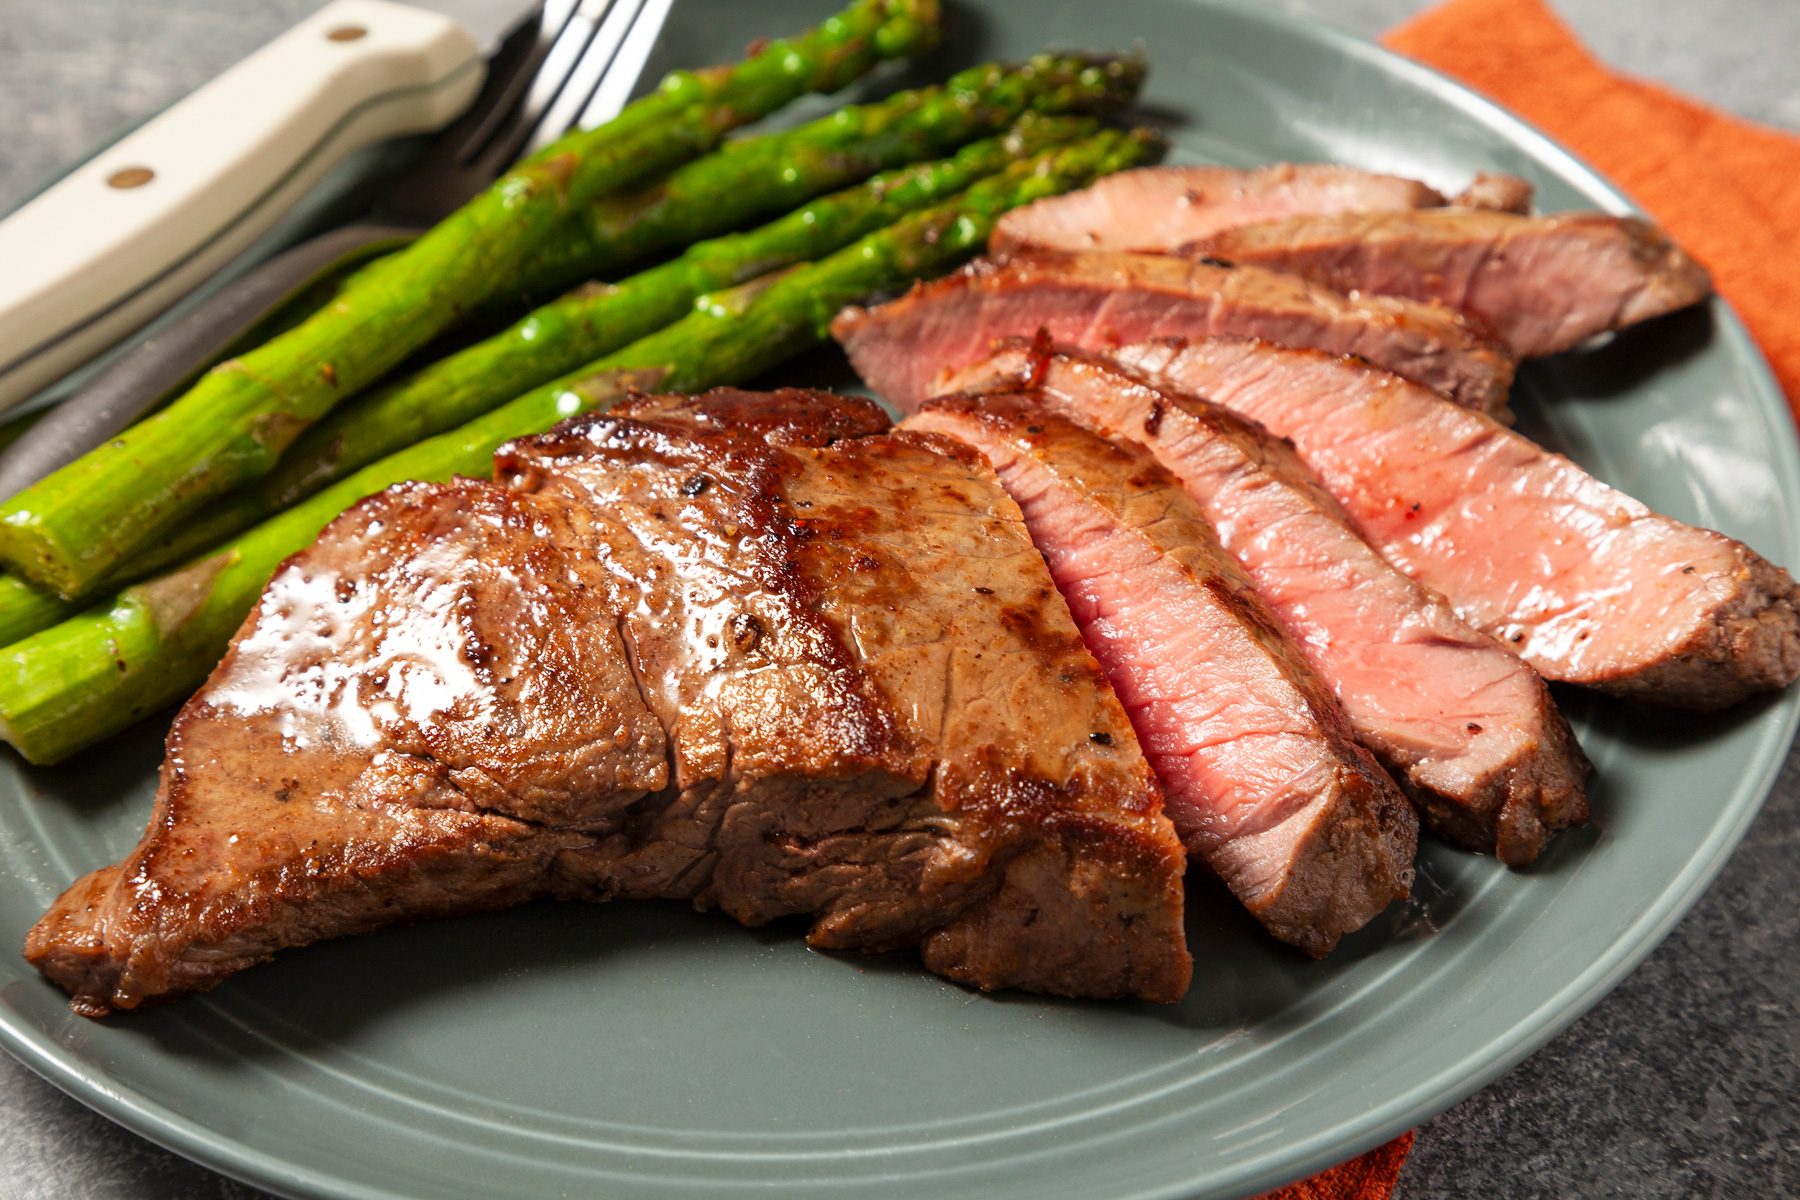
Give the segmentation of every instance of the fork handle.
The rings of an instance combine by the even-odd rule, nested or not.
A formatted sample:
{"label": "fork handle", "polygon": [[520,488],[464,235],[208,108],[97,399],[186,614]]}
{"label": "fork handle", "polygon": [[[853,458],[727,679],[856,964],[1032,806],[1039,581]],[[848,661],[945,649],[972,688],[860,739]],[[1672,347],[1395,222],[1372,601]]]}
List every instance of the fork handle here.
{"label": "fork handle", "polygon": [[410,239],[416,231],[396,226],[365,223],[342,227],[303,242],[220,289],[182,317],[139,344],[47,414],[0,454],[0,502],[10,497],[122,431],[195,376],[238,346],[253,331],[273,333],[262,326],[287,318],[286,304],[343,275],[367,260]]}
{"label": "fork handle", "polygon": [[473,36],[446,16],[385,0],[336,0],[67,175],[0,224],[0,412],[134,330],[247,248],[348,153],[381,140],[440,128],[466,107],[481,84],[484,64]]}

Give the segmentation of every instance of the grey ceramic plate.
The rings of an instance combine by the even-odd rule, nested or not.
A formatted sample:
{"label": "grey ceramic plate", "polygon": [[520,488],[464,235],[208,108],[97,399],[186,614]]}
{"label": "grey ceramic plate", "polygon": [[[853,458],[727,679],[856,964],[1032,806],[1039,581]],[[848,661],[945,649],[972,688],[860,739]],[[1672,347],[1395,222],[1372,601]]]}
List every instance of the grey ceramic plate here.
{"label": "grey ceramic plate", "polygon": [[[974,995],[907,965],[812,955],[789,929],[753,932],[671,907],[545,907],[308,948],[174,1007],[94,1024],[68,1015],[61,996],[9,955],[0,955],[0,1029],[9,1048],[62,1087],[132,1128],[228,1173],[282,1193],[326,1196],[809,1196],[1170,1197],[1247,1195],[1370,1147],[1469,1094],[1566,1026],[1644,957],[1714,876],[1768,789],[1796,723],[1792,695],[1716,718],[1656,716],[1573,695],[1568,707],[1599,770],[1594,799],[1599,830],[1568,835],[1529,873],[1431,846],[1422,855],[1418,897],[1315,965],[1271,944],[1206,886],[1195,886],[1189,925],[1199,969],[1188,1001],[1170,1009]],[[1155,60],[1146,108],[1168,125],[1184,160],[1342,159],[1456,185],[1478,166],[1516,171],[1538,182],[1545,206],[1626,208],[1623,197],[1540,136],[1447,82],[1370,47],[1272,14],[1186,0],[993,2],[954,10],[956,59],[1023,54],[1047,43],[1109,47],[1141,38]],[[1782,562],[1800,562],[1800,482],[1793,431],[1775,386],[1735,318],[1718,306],[1645,327],[1598,351],[1527,370],[1522,405],[1528,425],[1608,479],[1672,514],[1732,532]],[[149,809],[159,729],[54,773],[0,767],[0,944],[11,945],[66,882],[132,845]],[[791,30],[832,2],[682,0],[663,62],[715,61],[758,33]],[[823,359],[788,374],[831,374]]]}

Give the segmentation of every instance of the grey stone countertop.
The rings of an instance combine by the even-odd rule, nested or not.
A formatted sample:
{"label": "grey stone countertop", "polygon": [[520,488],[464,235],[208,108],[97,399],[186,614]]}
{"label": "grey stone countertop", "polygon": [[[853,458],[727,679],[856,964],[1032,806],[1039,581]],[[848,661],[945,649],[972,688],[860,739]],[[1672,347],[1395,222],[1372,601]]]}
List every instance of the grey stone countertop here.
{"label": "grey stone countertop", "polygon": [[[1401,1180],[1397,1200],[1461,1197],[1729,1197],[1757,1200],[1800,1195],[1800,968],[1800,753],[1794,753],[1743,844],[1700,903],[1649,960],[1559,1038],[1488,1088],[1424,1126]],[[0,0],[0,209],[97,141],[198,85],[317,6],[311,0]],[[1662,81],[1753,119],[1800,130],[1800,77],[1792,69],[1792,49],[1800,43],[1800,5],[1791,0],[1646,1],[1560,0],[1559,11],[1603,58],[1623,70]],[[117,1128],[0,1054],[0,1200],[163,1200],[208,1197],[241,1200],[261,1195]],[[1419,0],[1269,0],[1370,37],[1423,7]]]}

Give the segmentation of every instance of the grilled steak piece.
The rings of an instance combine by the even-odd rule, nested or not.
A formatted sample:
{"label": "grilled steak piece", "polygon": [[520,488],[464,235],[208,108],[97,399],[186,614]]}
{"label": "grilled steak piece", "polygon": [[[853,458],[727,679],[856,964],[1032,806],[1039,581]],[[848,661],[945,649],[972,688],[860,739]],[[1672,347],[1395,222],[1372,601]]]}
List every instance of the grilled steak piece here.
{"label": "grilled steak piece", "polygon": [[1524,179],[1504,173],[1478,172],[1467,187],[1451,201],[1452,206],[1522,214],[1531,213],[1534,192],[1534,186]]}
{"label": "grilled steak piece", "polygon": [[1011,493],[1091,649],[1118,693],[1164,787],[1170,814],[1185,843],[1275,936],[1319,957],[1410,889],[1417,820],[1396,787],[1354,736],[1329,692],[1289,641],[1180,485],[1139,446],[1118,445],[1044,410],[1030,391],[934,400],[907,424],[961,438],[985,455]]}
{"label": "grilled steak piece", "polygon": [[1503,408],[1514,364],[1506,351],[1449,309],[1386,297],[1352,298],[1282,273],[1142,254],[1050,253],[979,261],[945,279],[918,285],[906,296],[871,310],[847,308],[831,326],[863,379],[894,404],[909,412],[936,391],[941,375],[984,358],[998,340],[1044,332],[1056,341],[1092,350],[1152,337],[1257,336],[1277,343],[1353,353],[1486,411]]}
{"label": "grilled steak piece", "polygon": [[[1113,174],[1084,189],[1036,201],[1003,216],[989,242],[994,252],[1033,250],[1128,250],[1169,253],[1192,241],[1240,225],[1312,214],[1403,211],[1444,206],[1444,195],[1418,181],[1337,164],[1281,163],[1248,169],[1207,166],[1153,166]],[[1527,181],[1511,175],[1482,172],[1449,204],[1521,213],[1529,211],[1534,188]]]}
{"label": "grilled steak piece", "polygon": [[613,615],[570,580],[580,562],[558,516],[487,483],[404,485],[364,501],[280,570],[208,683],[184,706],[171,729],[154,815],[139,847],[122,863],[90,873],[62,895],[28,935],[25,954],[90,1016],[204,988],[280,948],[412,919],[511,905],[545,892],[556,858],[667,782],[663,732],[637,695]]}
{"label": "grilled steak piece", "polygon": [[1195,242],[1186,253],[1294,272],[1332,288],[1442,302],[1478,317],[1500,335],[1516,356],[1535,357],[1568,349],[1596,334],[1628,326],[1703,301],[1711,292],[1708,274],[1657,228],[1642,220],[1582,212],[1533,217],[1501,212],[1445,209],[1415,212],[1304,217],[1238,227]]}
{"label": "grilled steak piece", "polygon": [[1012,503],[972,452],[916,434],[882,434],[887,420],[870,403],[804,393],[721,393],[680,406],[658,399],[513,445],[500,455],[505,482],[398,487],[362,503],[282,568],[215,673],[175,720],[154,819],[135,853],[72,886],[30,933],[25,953],[90,1015],[202,989],[282,948],[407,920],[553,897],[685,898],[752,923],[808,914],[816,946],[872,950],[917,947],[930,968],[975,985],[1173,1000],[1189,978],[1182,926],[1182,851],[1126,716],[1082,642]]}
{"label": "grilled steak piece", "polygon": [[1421,182],[1340,165],[1283,163],[1248,169],[1207,166],[1153,166],[1112,174],[1081,190],[1036,201],[1003,215],[990,240],[990,250],[1001,252],[1027,249],[1172,251],[1183,244],[1236,225],[1312,213],[1403,210],[1442,205],[1445,197]]}
{"label": "grilled steak piece", "polygon": [[1800,596],[1790,575],[1734,539],[1663,516],[1588,475],[1579,466],[1480,415],[1361,362],[1245,341],[1217,339],[1187,344],[1160,342],[1121,347],[1117,360],[1154,381],[1229,406],[1290,440],[1366,539],[1394,565],[1448,597],[1468,623],[1497,637],[1548,678],[1591,686],[1621,695],[1697,709],[1723,708],[1759,691],[1784,687],[1800,673]]}
{"label": "grilled steak piece", "polygon": [[1432,829],[1460,846],[1493,853],[1513,867],[1533,862],[1552,831],[1586,820],[1585,777],[1590,768],[1540,676],[1499,643],[1462,622],[1445,599],[1394,568],[1359,537],[1343,512],[1289,446],[1256,423],[1206,401],[1146,383],[1105,359],[1015,345],[952,381],[957,388],[1034,387],[1043,406],[1116,437],[1140,441],[1178,479],[1345,711],[1356,734],[1407,791]]}
{"label": "grilled steak piece", "polygon": [[[604,892],[656,886],[658,895],[690,895],[753,924],[786,914],[820,913],[810,938],[826,948],[878,948],[919,943],[927,966],[965,982],[1102,996],[1179,997],[1189,973],[1181,926],[1180,849],[1144,757],[1031,543],[1018,510],[981,459],[956,443],[901,433],[806,447],[746,439],[737,429],[776,401],[879,413],[870,403],[788,392],[761,398],[728,393],[708,406],[706,418],[587,421],[501,452],[496,466],[508,483],[614,529],[601,562],[629,641],[635,675],[670,734],[675,797],[647,824],[582,855],[574,872]],[[893,775],[894,786],[870,786],[870,767]]]}

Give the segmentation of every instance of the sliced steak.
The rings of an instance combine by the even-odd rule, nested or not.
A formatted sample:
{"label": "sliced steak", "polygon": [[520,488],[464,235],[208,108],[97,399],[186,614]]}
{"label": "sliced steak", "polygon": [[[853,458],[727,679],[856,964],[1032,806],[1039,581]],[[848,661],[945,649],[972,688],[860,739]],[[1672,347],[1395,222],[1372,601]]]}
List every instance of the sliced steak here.
{"label": "sliced steak", "polygon": [[1193,343],[1154,342],[1119,348],[1116,359],[1155,382],[1227,405],[1289,439],[1370,543],[1400,569],[1449,598],[1466,621],[1501,640],[1550,679],[1593,686],[1617,694],[1697,709],[1723,708],[1759,691],[1784,687],[1800,673],[1800,597],[1790,576],[1737,540],[1663,516],[1592,477],[1574,463],[1480,415],[1361,362],[1245,341],[1217,339]]}
{"label": "sliced steak", "polygon": [[[129,859],[77,882],[30,932],[25,953],[90,1015],[203,989],[282,948],[398,922],[552,897],[670,897],[718,907],[748,923],[806,914],[817,946],[871,950],[917,947],[930,968],[975,985],[1168,1000],[1181,995],[1190,970],[1182,932],[1182,850],[1124,712],[1083,644],[1012,503],[973,453],[914,434],[880,434],[887,421],[871,404],[819,395],[723,393],[682,408],[656,400],[514,445],[500,455],[506,484],[404,485],[363,502],[280,570],[217,670],[176,719],[151,828]],[[756,430],[727,431],[756,408]]]}
{"label": "sliced steak", "polygon": [[1503,408],[1514,363],[1506,351],[1448,309],[1385,297],[1349,297],[1286,274],[1154,255],[1106,253],[1058,253],[980,260],[946,279],[918,285],[906,296],[872,310],[848,307],[831,326],[864,381],[907,412],[935,392],[942,375],[980,360],[1001,340],[1045,331],[1055,341],[1094,350],[1151,337],[1255,336],[1283,344],[1356,354],[1486,411]]}
{"label": "sliced steak", "polygon": [[1524,214],[1531,213],[1535,189],[1531,183],[1519,177],[1502,173],[1478,172],[1467,187],[1451,201],[1452,206]]}
{"label": "sliced steak", "polygon": [[[1236,226],[1312,214],[1403,211],[1444,206],[1444,195],[1418,181],[1337,164],[1281,163],[1246,169],[1211,166],[1153,166],[1113,174],[1079,191],[1039,200],[1003,216],[989,242],[994,252],[1033,250],[1124,250],[1169,253],[1190,242]],[[1521,213],[1530,211],[1533,185],[1512,175],[1482,172],[1449,204]]]}
{"label": "sliced steak", "polygon": [[1332,164],[1281,164],[1248,169],[1213,166],[1152,166],[1109,175],[1079,191],[1036,201],[1002,216],[989,242],[996,252],[1026,249],[1171,251],[1186,243],[1236,225],[1311,213],[1402,210],[1443,205],[1443,195],[1418,181]]}
{"label": "sliced steak", "polygon": [[1444,598],[1397,570],[1360,538],[1341,509],[1288,445],[1254,422],[1204,400],[1146,383],[1103,358],[1014,346],[952,381],[957,388],[1033,387],[1045,408],[1144,445],[1178,479],[1341,705],[1358,736],[1403,786],[1432,829],[1458,845],[1495,854],[1511,866],[1534,861],[1551,832],[1585,820],[1587,762],[1540,676],[1498,642],[1461,621]]}
{"label": "sliced steak", "polygon": [[1530,217],[1502,212],[1446,209],[1415,212],[1304,217],[1233,228],[1188,246],[1188,254],[1293,272],[1338,290],[1369,292],[1444,303],[1480,318],[1521,358],[1558,353],[1604,331],[1619,329],[1700,302],[1712,291],[1707,273],[1660,230],[1643,220],[1585,212]]}
{"label": "sliced steak", "polygon": [[1320,956],[1410,889],[1417,820],[1390,779],[1355,739],[1335,701],[1264,607],[1237,563],[1224,551],[1192,501],[1141,447],[1115,444],[1044,410],[1027,391],[935,400],[908,422],[909,427],[947,433],[981,450],[1023,511],[1027,525],[1088,644],[1118,693],[1164,787],[1170,814],[1186,844],[1275,936]]}

